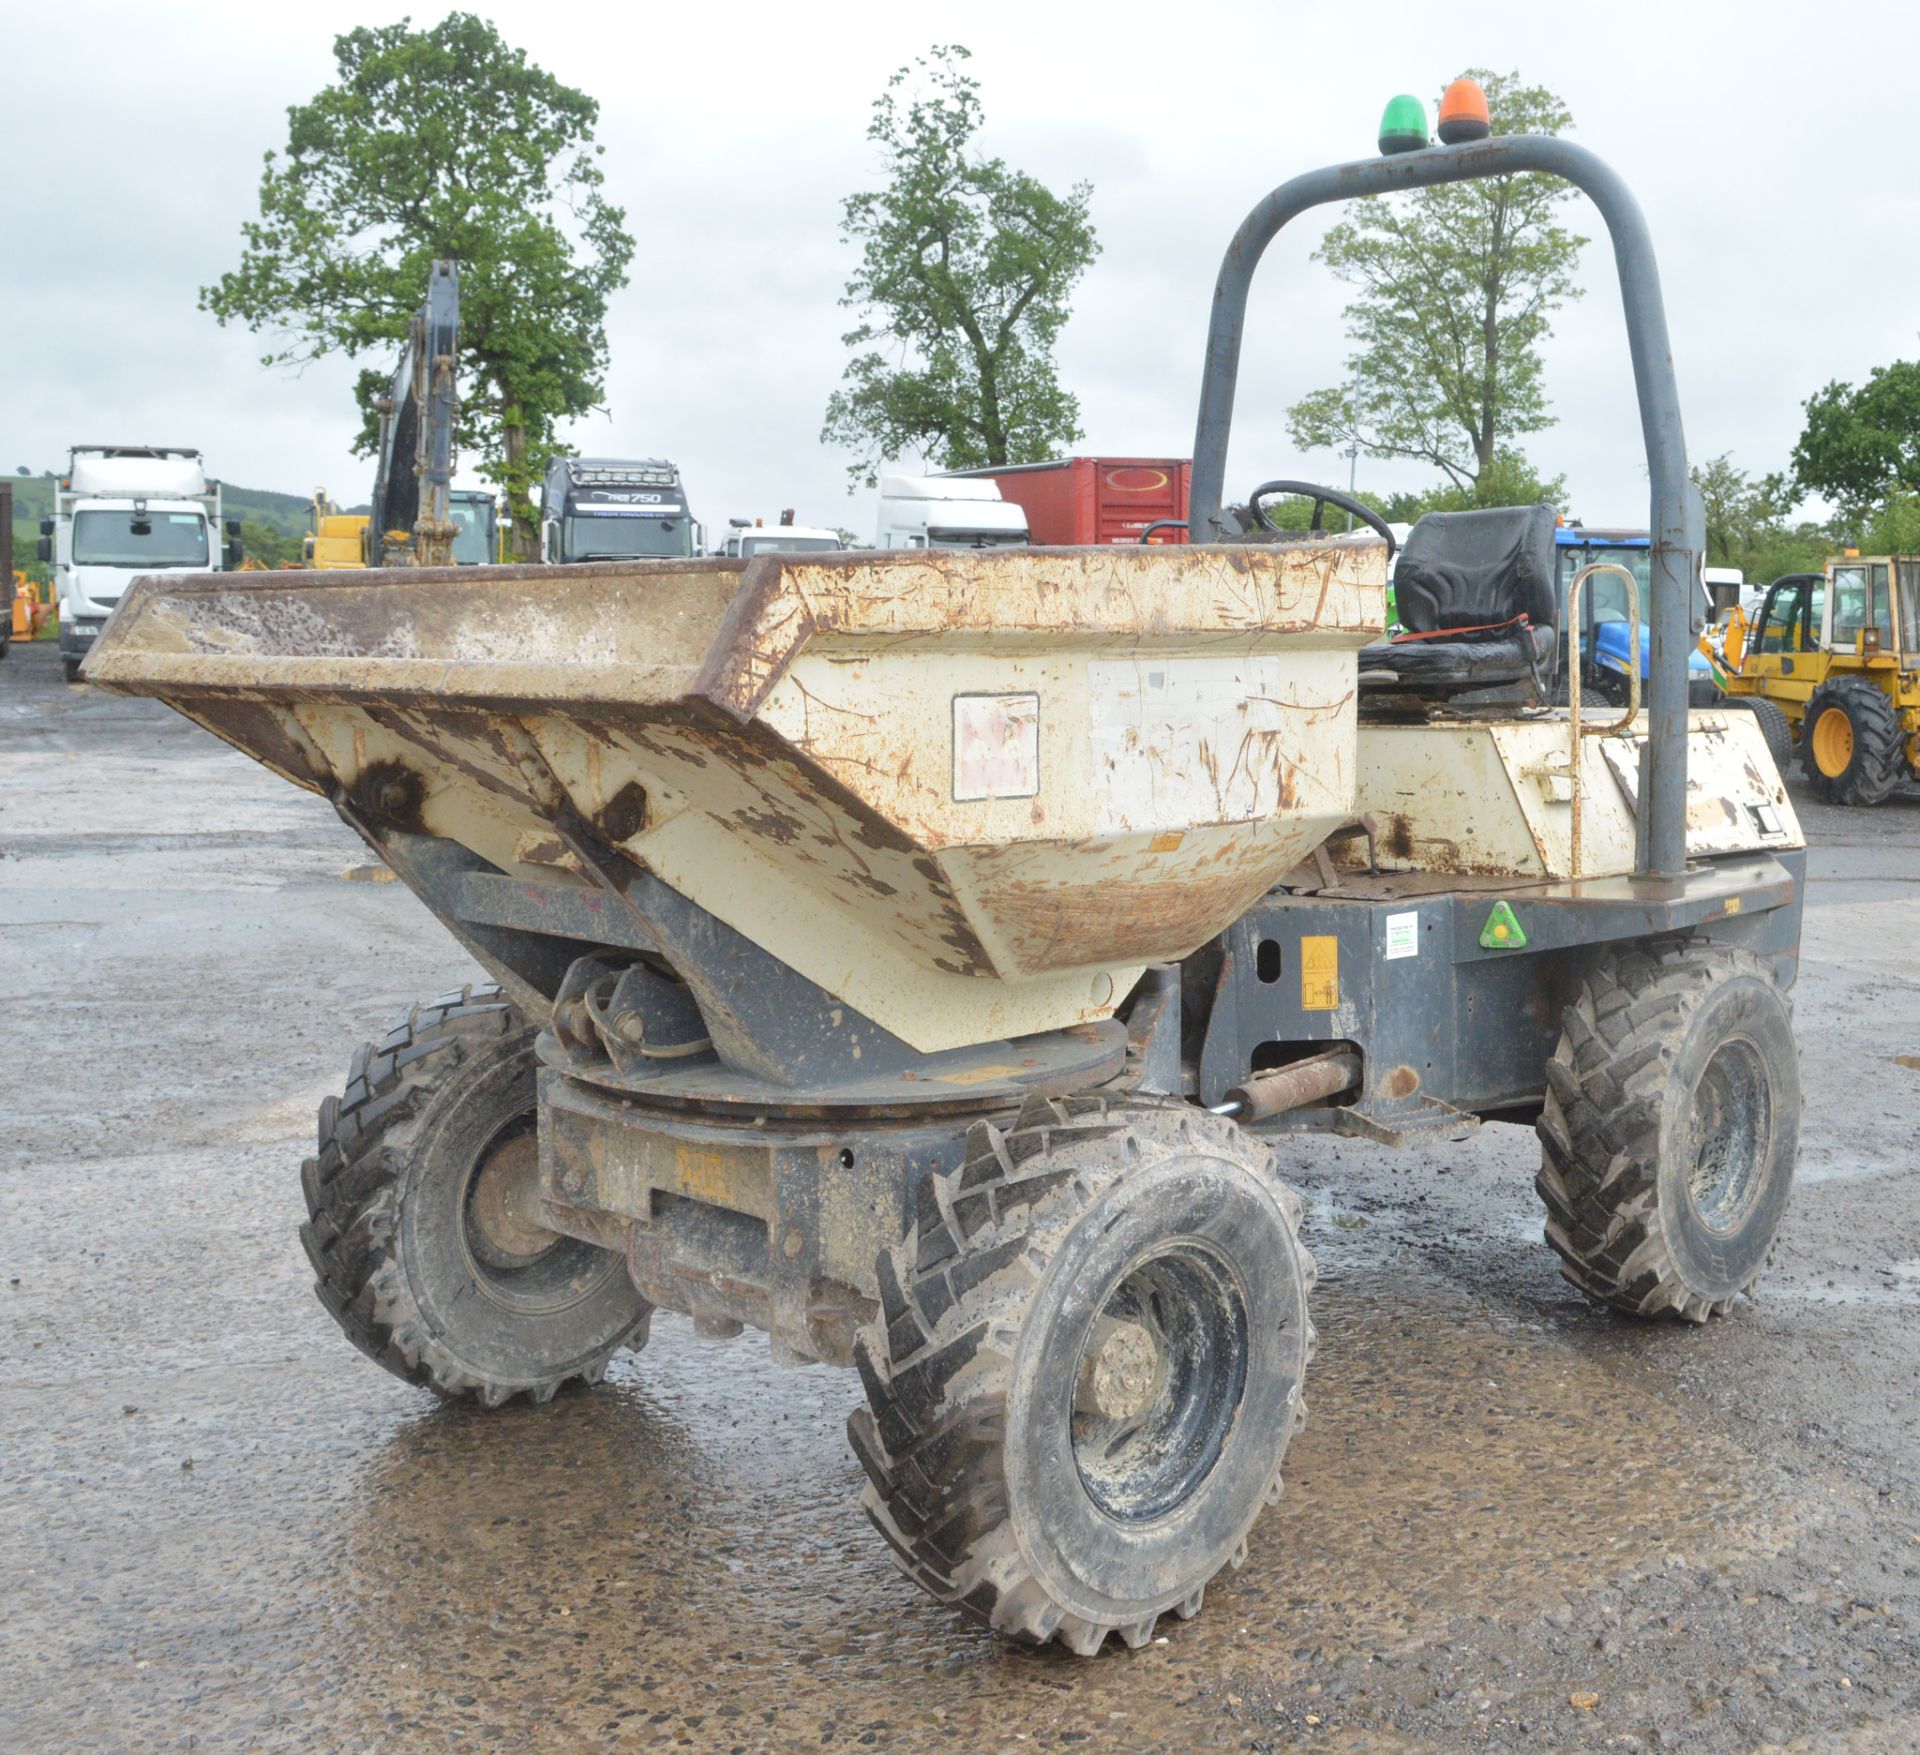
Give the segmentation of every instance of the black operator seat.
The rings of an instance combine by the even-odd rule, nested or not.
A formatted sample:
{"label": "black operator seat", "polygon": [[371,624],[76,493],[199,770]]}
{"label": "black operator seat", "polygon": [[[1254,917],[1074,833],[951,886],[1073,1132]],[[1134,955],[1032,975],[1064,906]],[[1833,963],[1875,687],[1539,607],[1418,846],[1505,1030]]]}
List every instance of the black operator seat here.
{"label": "black operator seat", "polygon": [[1402,635],[1362,650],[1359,663],[1364,682],[1424,693],[1448,693],[1553,677],[1557,652],[1556,511],[1551,505],[1426,514],[1414,525],[1398,554],[1393,579]]}

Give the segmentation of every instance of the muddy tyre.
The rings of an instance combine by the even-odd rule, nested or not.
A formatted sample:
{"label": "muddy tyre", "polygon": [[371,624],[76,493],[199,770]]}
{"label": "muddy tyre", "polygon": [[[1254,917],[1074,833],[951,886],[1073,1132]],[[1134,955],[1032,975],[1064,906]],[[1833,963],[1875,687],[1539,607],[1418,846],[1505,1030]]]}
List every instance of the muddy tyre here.
{"label": "muddy tyre", "polygon": [[1899,714],[1885,693],[1865,681],[1843,677],[1819,688],[1810,699],[1802,723],[1801,751],[1804,771],[1812,789],[1826,803],[1851,806],[1876,806],[1890,795],[1906,772]]}
{"label": "muddy tyre", "polygon": [[321,1300],[359,1350],[406,1382],[496,1407],[519,1395],[543,1403],[568,1381],[598,1382],[616,1350],[643,1345],[652,1308],[633,1287],[620,1255],[544,1229],[538,1216],[534,1029],[495,986],[474,986],[416,1007],[382,1039],[357,1051],[343,1097],[326,1099],[319,1112],[318,1151],[301,1169],[309,1217],[300,1230]]}
{"label": "muddy tyre", "polygon": [[1769,752],[1783,780],[1793,760],[1793,737],[1791,723],[1784,711],[1774,702],[1758,697],[1732,697],[1731,701],[1749,710],[1758,722]]}
{"label": "muddy tyre", "polygon": [[1589,977],[1577,1002],[1563,1014],[1563,1036],[1546,1070],[1547,1094],[1538,1127],[1544,1153],[1536,1187],[1547,1208],[1546,1237],[1572,1284],[1624,1313],[1701,1322],[1724,1311],[1760,1277],[1790,1196],[1801,1108],[1797,1053],[1787,1001],[1763,964],[1748,952],[1703,942],[1635,947],[1612,956]]}
{"label": "muddy tyre", "polygon": [[961,1169],[922,1184],[916,1220],[904,1244],[879,1258],[881,1314],[855,1344],[868,1402],[849,1421],[850,1440],[869,1477],[862,1504],[905,1573],[939,1599],[1010,1638],[1094,1654],[1113,1633],[1135,1648],[1149,1641],[1161,1614],[1194,1615],[1211,1578],[1245,1559],[1248,1529],[1279,1490],[1281,1457],[1306,1413],[1300,1388],[1313,1341],[1306,1308],[1314,1267],[1297,1238],[1298,1198],[1276,1181],[1273,1154],[1234,1124],[1183,1108],[1081,1098],[1030,1102],[1010,1128],[976,1125]]}

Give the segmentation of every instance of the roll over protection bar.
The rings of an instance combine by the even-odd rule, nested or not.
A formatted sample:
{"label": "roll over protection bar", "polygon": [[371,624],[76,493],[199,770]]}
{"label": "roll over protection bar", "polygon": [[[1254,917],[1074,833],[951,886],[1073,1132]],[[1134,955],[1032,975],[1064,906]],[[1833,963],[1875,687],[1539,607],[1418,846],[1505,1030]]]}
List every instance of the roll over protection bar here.
{"label": "roll over protection bar", "polygon": [[1554,137],[1504,136],[1453,146],[1439,146],[1314,170],[1278,186],[1250,211],[1226,251],[1217,281],[1204,362],[1190,485],[1190,540],[1197,543],[1231,540],[1220,514],[1248,291],[1262,254],[1284,225],[1312,207],[1429,186],[1527,172],[1559,176],[1583,190],[1599,209],[1611,236],[1622,296],[1651,486],[1651,646],[1646,747],[1636,876],[1679,877],[1685,869],[1687,662],[1694,638],[1691,607],[1704,547],[1704,514],[1689,477],[1680,407],[1656,260],[1642,210],[1622,179],[1592,152]]}

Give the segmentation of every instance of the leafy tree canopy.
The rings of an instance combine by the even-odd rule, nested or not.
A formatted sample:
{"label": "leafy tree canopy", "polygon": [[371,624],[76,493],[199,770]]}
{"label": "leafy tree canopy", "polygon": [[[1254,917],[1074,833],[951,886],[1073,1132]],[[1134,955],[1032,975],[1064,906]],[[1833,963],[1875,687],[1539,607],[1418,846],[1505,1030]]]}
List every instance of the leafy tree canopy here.
{"label": "leafy tree canopy", "polygon": [[241,546],[245,556],[271,570],[300,562],[303,547],[301,538],[273,525],[250,519],[242,519],[241,524]]}
{"label": "leafy tree canopy", "polygon": [[1706,515],[1707,565],[1739,567],[1750,584],[1766,583],[1786,573],[1817,570],[1840,544],[1833,529],[1796,517],[1799,496],[1786,476],[1778,471],[1756,479],[1734,464],[1730,455],[1724,453],[1694,466],[1691,475],[1702,496]]}
{"label": "leafy tree canopy", "polygon": [[1805,402],[1806,425],[1792,455],[1795,478],[1801,488],[1832,503],[1851,518],[1858,518],[1899,490],[1920,490],[1920,363],[1900,361],[1873,369],[1860,387],[1833,381]]}
{"label": "leafy tree canopy", "polygon": [[[308,103],[290,107],[287,147],[266,154],[258,218],[244,222],[241,264],[201,292],[200,304],[220,321],[275,334],[269,365],[297,364],[331,353],[396,355],[436,258],[451,257],[461,266],[461,449],[481,457],[481,472],[507,489],[516,553],[526,556],[537,538],[529,491],[555,447],[557,425],[601,405],[607,361],[604,320],[609,295],[623,285],[634,248],[621,209],[605,201],[594,135],[598,103],[534,65],[482,18],[456,11],[426,31],[398,24],[353,29],[334,40],[338,79]],[[391,380],[392,357],[384,368],[364,371],[357,387],[365,420],[358,447],[369,454],[378,437],[373,403]]]}
{"label": "leafy tree canopy", "polygon": [[1078,401],[1058,383],[1052,351],[1070,313],[1070,295],[1099,249],[1089,217],[1091,185],[1078,182],[1063,196],[972,146],[984,118],[978,83],[964,71],[967,49],[946,44],[895,73],[874,105],[867,137],[878,147],[887,182],[881,189],[849,196],[843,204],[842,237],[861,246],[861,260],[840,302],[861,314],[858,325],[841,338],[853,355],[828,405],[822,440],[857,453],[849,475],[873,486],[881,463],[907,452],[920,452],[947,469],[1046,459],[1081,436]]}
{"label": "leafy tree canopy", "polygon": [[[1561,223],[1561,208],[1574,191],[1557,178],[1527,173],[1364,200],[1327,233],[1315,257],[1359,290],[1346,312],[1352,351],[1348,384],[1311,393],[1288,412],[1291,435],[1306,450],[1340,449],[1356,442],[1368,456],[1414,458],[1431,464],[1477,505],[1502,504],[1500,476],[1515,467],[1517,438],[1554,424],[1542,386],[1539,350],[1554,311],[1583,294],[1574,274],[1585,240]],[[1571,125],[1571,113],[1549,89],[1522,84],[1519,75],[1469,69],[1487,93],[1495,133],[1558,134]]]}

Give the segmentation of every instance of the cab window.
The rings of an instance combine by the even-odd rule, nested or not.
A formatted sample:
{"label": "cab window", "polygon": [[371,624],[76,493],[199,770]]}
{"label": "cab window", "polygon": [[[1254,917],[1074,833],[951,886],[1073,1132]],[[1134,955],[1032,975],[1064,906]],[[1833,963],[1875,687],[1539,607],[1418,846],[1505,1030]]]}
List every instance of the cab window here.
{"label": "cab window", "polygon": [[1873,628],[1883,649],[1892,650],[1893,641],[1891,596],[1888,587],[1888,569],[1885,563],[1865,563],[1834,568],[1831,643],[1836,651],[1856,650],[1862,630]]}
{"label": "cab window", "polygon": [[1753,650],[1762,653],[1795,653],[1815,648],[1819,644],[1814,632],[1818,625],[1824,586],[1815,586],[1808,580],[1772,591],[1766,601]]}
{"label": "cab window", "polygon": [[1902,651],[1908,663],[1912,663],[1916,654],[1920,654],[1920,561],[1904,560],[1897,563],[1897,571]]}

